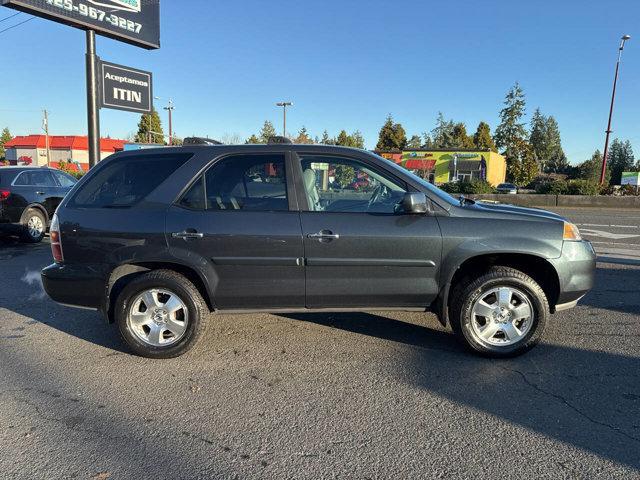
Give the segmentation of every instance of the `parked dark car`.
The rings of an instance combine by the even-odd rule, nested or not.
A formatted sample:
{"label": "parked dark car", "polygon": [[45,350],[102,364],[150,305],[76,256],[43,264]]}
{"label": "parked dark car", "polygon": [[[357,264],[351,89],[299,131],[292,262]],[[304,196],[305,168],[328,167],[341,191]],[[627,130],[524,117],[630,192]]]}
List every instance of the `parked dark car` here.
{"label": "parked dark car", "polygon": [[[42,271],[43,284],[50,297],[60,303],[102,310],[109,322],[116,322],[125,341],[140,355],[157,358],[175,357],[190,349],[203,332],[209,313],[395,309],[435,312],[443,325],[450,324],[456,334],[472,351],[491,356],[512,356],[528,350],[539,341],[550,313],[573,307],[594,284],[595,254],[589,242],[582,240],[576,227],[554,213],[505,205],[488,205],[454,198],[397,165],[369,152],[337,146],[271,144],[234,146],[193,146],[118,153],[99,164],[83,178],[61,204],[50,230],[55,263]],[[364,193],[338,187],[327,177],[338,167],[353,169],[354,178],[367,178],[375,188]]]}
{"label": "parked dark car", "polygon": [[0,234],[19,235],[23,241],[33,243],[40,242],[44,236],[56,209],[64,197],[77,182],[75,178],[59,170],[45,167],[9,167],[0,167]]}

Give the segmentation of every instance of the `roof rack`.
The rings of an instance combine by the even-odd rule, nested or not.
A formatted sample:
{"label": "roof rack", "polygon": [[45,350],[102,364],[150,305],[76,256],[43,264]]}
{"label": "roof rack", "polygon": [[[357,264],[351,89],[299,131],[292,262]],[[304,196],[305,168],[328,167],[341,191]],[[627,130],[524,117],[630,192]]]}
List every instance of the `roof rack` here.
{"label": "roof rack", "polygon": [[293,142],[289,138],[282,136],[273,136],[268,138],[268,144],[292,144]]}
{"label": "roof rack", "polygon": [[183,139],[183,146],[206,145],[223,145],[223,143],[216,140],[203,137],[188,137]]}

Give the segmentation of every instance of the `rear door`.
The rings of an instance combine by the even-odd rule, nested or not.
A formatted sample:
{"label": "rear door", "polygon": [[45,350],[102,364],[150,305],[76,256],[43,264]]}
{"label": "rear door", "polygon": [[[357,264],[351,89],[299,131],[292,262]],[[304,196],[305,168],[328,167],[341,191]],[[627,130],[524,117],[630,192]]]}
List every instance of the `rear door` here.
{"label": "rear door", "polygon": [[305,211],[301,213],[306,262],[306,307],[313,308],[348,307],[426,307],[436,298],[438,291],[437,277],[440,264],[442,243],[440,230],[436,217],[425,214],[404,214],[398,206],[408,189],[407,185],[391,173],[363,159],[342,156],[299,153],[295,165],[304,187],[299,202]]}
{"label": "rear door", "polygon": [[199,175],[178,202],[170,208],[167,218],[167,236],[171,251],[176,257],[194,259],[203,263],[203,270],[212,272],[208,281],[215,306],[219,309],[271,309],[304,307],[305,282],[303,260],[304,255],[300,220],[295,193],[291,182],[286,182],[292,177],[289,154],[285,151],[277,153],[251,154],[233,154],[218,160],[203,173]]}
{"label": "rear door", "polygon": [[44,207],[50,219],[62,198],[58,189],[58,185],[50,171],[46,169],[30,169],[22,172],[14,179],[11,189],[12,193],[20,197],[24,208],[27,204],[38,203]]}

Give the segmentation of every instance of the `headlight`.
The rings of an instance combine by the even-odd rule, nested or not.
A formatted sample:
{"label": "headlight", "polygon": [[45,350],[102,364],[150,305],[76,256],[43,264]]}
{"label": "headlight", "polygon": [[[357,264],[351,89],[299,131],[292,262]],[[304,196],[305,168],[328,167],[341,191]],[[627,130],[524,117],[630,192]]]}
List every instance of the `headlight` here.
{"label": "headlight", "polygon": [[563,240],[574,241],[581,241],[581,236],[579,230],[577,226],[573,224],[568,222],[564,222]]}

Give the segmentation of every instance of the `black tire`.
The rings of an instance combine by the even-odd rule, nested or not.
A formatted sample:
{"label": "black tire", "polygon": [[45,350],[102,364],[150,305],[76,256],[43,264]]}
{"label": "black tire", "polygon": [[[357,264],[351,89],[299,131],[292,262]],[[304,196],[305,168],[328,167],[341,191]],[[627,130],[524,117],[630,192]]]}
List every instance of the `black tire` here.
{"label": "black tire", "polygon": [[[46,231],[46,217],[38,208],[28,208],[23,214],[20,222],[22,226],[21,240],[26,243],[37,243],[41,242],[45,235]],[[42,227],[40,233],[38,234],[33,233],[29,228],[29,221],[32,219],[37,219]]]}
{"label": "black tire", "polygon": [[[186,278],[182,275],[170,270],[156,270],[140,275],[127,284],[117,298],[114,309],[116,322],[122,337],[134,353],[144,357],[158,359],[165,359],[177,357],[189,351],[197,342],[204,333],[206,328],[206,317],[209,313],[209,309],[197,288]],[[162,289],[174,292],[185,305],[188,313],[186,328],[180,339],[168,346],[155,346],[144,342],[131,328],[128,321],[128,315],[134,301],[142,293],[150,289]]]}
{"label": "black tire", "polygon": [[[473,352],[489,357],[497,358],[512,357],[522,354],[534,347],[541,339],[550,312],[547,298],[542,288],[530,277],[524,273],[514,268],[499,266],[494,266],[478,277],[463,280],[459,285],[455,286],[451,296],[452,300],[450,308],[450,321],[453,331],[461,342]],[[475,303],[483,295],[493,289],[503,286],[513,288],[523,292],[527,296],[533,312],[533,317],[529,331],[516,343],[509,345],[490,345],[479,340],[478,335],[474,333],[472,322],[472,310]]]}

